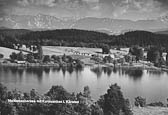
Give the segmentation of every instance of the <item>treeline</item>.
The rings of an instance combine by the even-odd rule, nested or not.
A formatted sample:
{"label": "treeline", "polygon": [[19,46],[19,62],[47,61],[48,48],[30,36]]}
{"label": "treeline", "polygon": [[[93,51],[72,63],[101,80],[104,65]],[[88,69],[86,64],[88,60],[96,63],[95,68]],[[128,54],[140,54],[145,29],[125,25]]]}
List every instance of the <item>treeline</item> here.
{"label": "treeline", "polygon": [[156,34],[151,32],[143,31],[131,31],[133,32],[128,32],[122,35],[120,35],[116,37],[112,41],[110,44],[111,45],[125,46],[129,47],[133,45],[136,45],[144,47],[151,46],[151,45],[167,48],[168,39],[168,35]]}
{"label": "treeline", "polygon": [[110,35],[103,33],[92,31],[83,30],[69,29],[64,29],[60,30],[56,30],[38,31],[32,31],[18,30],[19,32],[14,31],[15,34],[11,34],[11,31],[4,32],[0,31],[0,46],[5,45],[1,43],[7,42],[6,43],[7,48],[12,43],[34,44],[48,45],[53,46],[60,46],[89,47],[101,47],[105,45],[107,45],[111,47],[129,47],[133,45],[138,45],[144,47],[151,45],[167,48],[168,40],[168,35],[165,35],[153,33],[145,31],[136,31],[128,32],[124,34],[120,35]]}
{"label": "treeline", "polygon": [[20,39],[22,35],[32,32],[30,30],[20,29],[0,29],[0,46],[11,48],[13,48],[13,44],[20,43],[22,42]]}

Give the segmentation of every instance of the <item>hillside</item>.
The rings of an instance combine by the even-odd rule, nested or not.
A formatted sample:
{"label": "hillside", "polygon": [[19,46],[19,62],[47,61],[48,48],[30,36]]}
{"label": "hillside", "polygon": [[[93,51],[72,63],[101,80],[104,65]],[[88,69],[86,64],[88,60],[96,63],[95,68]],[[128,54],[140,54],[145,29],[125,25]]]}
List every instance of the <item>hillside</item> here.
{"label": "hillside", "polygon": [[[9,57],[12,53],[13,52],[19,53],[19,51],[17,50],[12,49],[3,47],[0,47],[0,54],[3,54],[4,56],[4,58],[9,58]],[[25,52],[22,53],[27,54]]]}
{"label": "hillside", "polygon": [[133,45],[138,45],[144,47],[146,47],[150,45],[154,45],[167,48],[168,40],[168,35],[154,33],[146,31],[132,31],[119,35],[109,35],[104,33],[93,31],[84,30],[70,29],[61,29],[59,30],[53,30],[39,31],[19,30],[0,30],[0,46],[9,47],[13,48],[12,47],[13,43],[35,44],[40,44],[46,46],[62,46],[81,47],[92,47],[96,48],[97,47],[101,47],[105,45],[121,47],[129,47]]}

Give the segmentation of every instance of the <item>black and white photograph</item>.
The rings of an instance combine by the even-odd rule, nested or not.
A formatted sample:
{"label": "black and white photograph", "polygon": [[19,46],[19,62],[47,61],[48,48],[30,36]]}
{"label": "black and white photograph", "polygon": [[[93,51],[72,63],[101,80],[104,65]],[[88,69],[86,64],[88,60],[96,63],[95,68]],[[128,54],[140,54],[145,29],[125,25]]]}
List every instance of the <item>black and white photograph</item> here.
{"label": "black and white photograph", "polygon": [[0,115],[168,115],[168,0],[0,0]]}

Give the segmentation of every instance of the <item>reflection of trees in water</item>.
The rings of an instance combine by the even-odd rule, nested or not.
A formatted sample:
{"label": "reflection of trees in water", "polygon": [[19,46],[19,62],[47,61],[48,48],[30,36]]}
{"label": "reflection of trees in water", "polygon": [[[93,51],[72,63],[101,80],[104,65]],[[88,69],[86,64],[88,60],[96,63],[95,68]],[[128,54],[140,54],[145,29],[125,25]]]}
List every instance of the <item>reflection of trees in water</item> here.
{"label": "reflection of trees in water", "polygon": [[112,72],[116,73],[117,71],[117,69],[116,68],[108,67],[94,67],[90,69],[90,70],[96,74],[99,79],[102,75],[102,73],[107,74],[109,76],[111,76]]}
{"label": "reflection of trees in water", "polygon": [[9,67],[3,67],[3,71],[6,73],[10,72],[10,71]]}
{"label": "reflection of trees in water", "polygon": [[99,79],[101,77],[103,72],[109,76],[111,76],[112,72],[115,73],[119,73],[120,77],[121,76],[127,75],[134,80],[138,80],[141,79],[142,75],[143,77],[143,70],[139,69],[129,69],[131,68],[126,69],[118,68],[104,67],[96,67],[89,69],[96,74]]}
{"label": "reflection of trees in water", "polygon": [[73,67],[68,67],[67,69],[67,73],[68,71],[70,75],[73,73],[74,69]]}
{"label": "reflection of trees in water", "polygon": [[50,67],[44,67],[43,69],[46,74],[49,74],[50,72]]}
{"label": "reflection of trees in water", "polygon": [[11,72],[12,74],[16,74],[18,70],[18,68],[16,67],[8,67],[8,68]]}
{"label": "reflection of trees in water", "polygon": [[129,76],[131,78],[136,81],[141,79],[143,75],[143,70],[141,69],[122,69],[123,72],[121,73],[125,73],[124,74]]}
{"label": "reflection of trees in water", "polygon": [[61,69],[63,73],[63,75],[64,77],[67,71],[70,75],[74,72],[78,73],[77,74],[82,71],[83,71],[83,68],[79,68],[69,67],[62,67]]}
{"label": "reflection of trees in water", "polygon": [[53,67],[51,68],[52,72],[60,72],[61,68],[62,67]]}
{"label": "reflection of trees in water", "polygon": [[163,71],[151,70],[147,70],[147,73],[151,75],[155,75],[160,76],[165,73]]}
{"label": "reflection of trees in water", "polygon": [[31,74],[34,76],[37,76],[38,81],[41,82],[42,80],[43,72],[43,68],[41,67],[34,67],[32,68],[31,66],[30,68],[26,68],[26,73]]}
{"label": "reflection of trees in water", "polygon": [[1,70],[2,71],[6,73],[10,73],[11,71],[12,75],[17,75],[22,76],[24,71],[24,68],[22,67],[2,67]]}
{"label": "reflection of trees in water", "polygon": [[18,71],[17,72],[21,79],[22,75],[23,77],[24,68],[18,68]]}
{"label": "reflection of trees in water", "polygon": [[100,78],[102,74],[103,70],[103,68],[101,67],[96,67],[89,69],[97,75],[97,78]]}
{"label": "reflection of trees in water", "polygon": [[103,67],[103,72],[109,76],[110,76],[113,70],[113,68],[109,67]]}
{"label": "reflection of trees in water", "polygon": [[113,70],[114,73],[117,73],[117,68],[114,67]]}

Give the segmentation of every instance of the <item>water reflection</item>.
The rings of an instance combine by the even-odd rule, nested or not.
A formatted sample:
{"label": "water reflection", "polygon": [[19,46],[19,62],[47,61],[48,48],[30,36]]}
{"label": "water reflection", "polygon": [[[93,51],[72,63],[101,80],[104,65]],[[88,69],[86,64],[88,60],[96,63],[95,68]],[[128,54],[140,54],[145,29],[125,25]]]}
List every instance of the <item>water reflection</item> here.
{"label": "water reflection", "polygon": [[94,67],[90,69],[90,70],[96,74],[97,78],[100,78],[102,76],[103,68],[101,67]]}
{"label": "water reflection", "polygon": [[112,72],[114,69],[110,67],[104,67],[103,70],[103,72],[109,76],[113,73]]}
{"label": "water reflection", "polygon": [[150,75],[157,75],[159,77],[165,73],[162,71],[149,70],[147,70],[147,73]]}
{"label": "water reflection", "polygon": [[35,76],[37,76],[40,82],[42,78],[42,75],[43,77],[45,73],[45,75],[49,75],[51,71],[53,73],[57,72],[60,72],[60,70],[63,74],[64,77],[67,71],[70,75],[74,72],[78,73],[84,70],[82,69],[84,68],[79,68],[65,67],[59,68],[61,67],[57,68],[59,67],[0,67],[0,73],[10,73],[14,76],[20,75],[18,76],[22,77],[24,72],[27,74],[28,74],[34,77]]}
{"label": "water reflection", "polygon": [[[166,95],[168,95],[167,91],[168,89],[167,81],[168,81],[167,73],[163,72],[159,72],[139,69],[122,68],[94,67],[90,67],[90,66],[82,69],[80,68],[74,68],[70,67],[70,68],[66,67],[62,68],[54,67],[50,68],[46,67],[35,67],[31,68],[17,67],[0,67],[0,81],[6,83],[8,88],[9,86],[11,90],[15,87],[24,91],[28,91],[33,88],[37,89],[40,93],[43,93],[50,89],[52,85],[61,85],[65,87],[68,91],[76,92],[80,92],[83,87],[87,85],[91,88],[93,96],[96,99],[106,91],[109,85],[114,83],[118,83],[121,87],[125,96],[134,100],[135,96],[136,93],[138,97],[139,96],[143,96],[152,101],[162,99],[160,100],[165,100]],[[159,75],[159,79],[157,78]]]}
{"label": "water reflection", "polygon": [[134,81],[142,80],[141,79],[143,75],[143,70],[141,69],[127,69],[122,71],[126,72],[124,73],[130,77],[128,78],[132,78]]}
{"label": "water reflection", "polygon": [[96,74],[97,78],[99,78],[103,75],[101,74],[106,74],[110,77],[112,73],[117,74],[117,73],[121,76],[125,75],[129,75],[127,76],[135,81],[140,80],[141,80],[141,79],[143,75],[143,70],[141,69],[132,69],[118,68],[104,67],[92,67],[90,70],[94,73]]}

